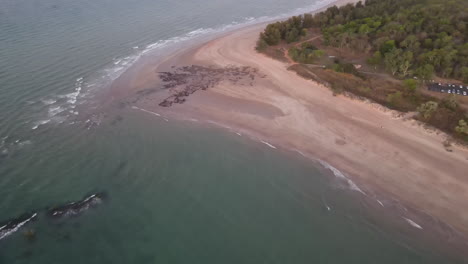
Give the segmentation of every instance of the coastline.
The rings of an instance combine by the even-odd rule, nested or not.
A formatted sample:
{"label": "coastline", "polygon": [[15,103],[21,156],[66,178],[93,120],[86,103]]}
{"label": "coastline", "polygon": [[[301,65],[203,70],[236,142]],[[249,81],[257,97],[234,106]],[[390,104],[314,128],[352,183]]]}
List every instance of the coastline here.
{"label": "coastline", "polygon": [[[137,73],[121,87],[126,91],[112,92],[122,97],[162,85],[156,72],[171,71],[174,66],[196,65],[226,67],[231,65],[252,67],[259,70],[266,78],[256,78],[252,86],[235,84],[224,80],[211,88],[191,94],[185,103],[164,107],[157,105],[171,93],[167,90],[146,94],[132,101],[132,106],[165,117],[199,121],[224,127],[242,135],[247,135],[273,149],[279,148],[294,151],[309,159],[325,162],[347,175],[363,189],[364,195],[374,196],[381,193],[395,198],[410,207],[444,222],[462,232],[461,236],[468,236],[468,213],[463,211],[464,203],[468,198],[468,180],[465,176],[468,168],[468,150],[455,145],[451,154],[442,146],[445,139],[442,134],[429,132],[414,121],[396,117],[390,112],[361,101],[342,96],[335,97],[329,89],[312,81],[303,79],[287,69],[288,64],[274,60],[256,52],[254,48],[258,35],[266,23],[260,23],[227,33],[204,44],[179,51]],[[408,224],[417,230],[425,229],[423,219],[402,216]],[[333,4],[345,3],[354,1],[339,1]]]}

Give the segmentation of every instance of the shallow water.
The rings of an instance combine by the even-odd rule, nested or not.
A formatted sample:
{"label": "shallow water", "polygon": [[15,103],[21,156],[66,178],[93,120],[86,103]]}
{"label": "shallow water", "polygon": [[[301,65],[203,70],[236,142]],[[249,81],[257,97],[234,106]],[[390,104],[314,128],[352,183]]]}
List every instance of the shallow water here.
{"label": "shallow water", "polygon": [[[130,0],[96,1],[46,1],[0,0],[0,223],[29,211],[39,211],[39,218],[15,233],[0,240],[0,263],[291,263],[432,263],[449,262],[446,256],[411,238],[412,233],[407,234],[375,221],[362,201],[364,195],[351,189],[347,181],[327,174],[299,155],[286,152],[218,128],[189,122],[161,119],[149,114],[129,108],[102,120],[100,124],[89,128],[84,120],[76,119],[79,109],[92,104],[94,95],[107,86],[144,53],[161,54],[198,36],[205,37],[240,23],[249,23],[296,12],[300,7],[310,8],[313,2],[299,0],[251,1],[136,1]],[[78,216],[61,221],[52,221],[43,214],[45,208],[82,199],[86,194],[105,190],[110,199]],[[23,234],[27,229],[36,232],[35,240],[28,241]]]}

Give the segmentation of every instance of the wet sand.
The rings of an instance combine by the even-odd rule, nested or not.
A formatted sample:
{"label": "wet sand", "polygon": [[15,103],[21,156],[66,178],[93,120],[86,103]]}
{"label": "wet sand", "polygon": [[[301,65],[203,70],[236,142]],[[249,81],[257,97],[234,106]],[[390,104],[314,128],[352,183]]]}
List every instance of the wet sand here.
{"label": "wet sand", "polygon": [[[274,60],[256,52],[254,48],[259,34],[266,24],[260,24],[235,31],[197,47],[191,47],[176,53],[163,60],[149,64],[135,73],[113,92],[116,97],[133,95],[126,104],[155,113],[165,118],[177,118],[218,124],[242,135],[246,134],[273,149],[278,148],[295,151],[311,159],[324,161],[343,172],[355,182],[366,195],[378,197],[380,193],[384,193],[421,212],[454,227],[464,236],[468,235],[468,211],[464,210],[468,199],[468,149],[458,146],[451,146],[453,152],[448,152],[443,145],[447,137],[442,133],[424,128],[416,121],[402,117],[382,107],[344,96],[334,96],[329,89],[310,80],[306,80],[287,70],[288,64]],[[232,81],[233,74],[223,74],[209,85],[203,83],[210,74],[195,71],[176,81],[176,85],[166,86],[171,80],[162,81],[161,77],[183,71],[192,65],[223,71],[236,68],[240,71],[244,67],[255,69],[255,73],[238,76],[240,80]],[[416,230],[424,230],[425,225],[422,218],[415,218],[408,211],[406,222]],[[163,101],[188,91],[183,100],[162,105]],[[194,83],[201,88],[193,90]]]}

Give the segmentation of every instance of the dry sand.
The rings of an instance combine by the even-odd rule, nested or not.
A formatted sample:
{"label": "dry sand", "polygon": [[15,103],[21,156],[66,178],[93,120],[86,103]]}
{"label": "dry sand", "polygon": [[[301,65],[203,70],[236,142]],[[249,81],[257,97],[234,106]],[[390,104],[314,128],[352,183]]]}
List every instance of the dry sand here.
{"label": "dry sand", "polygon": [[260,76],[256,76],[252,85],[222,81],[205,91],[198,91],[188,97],[186,102],[168,107],[157,106],[169,93],[154,93],[135,103],[140,108],[170,116],[210,121],[232,128],[235,132],[246,133],[279,148],[299,151],[309,157],[325,161],[349,176],[366,190],[380,190],[402,201],[406,204],[444,221],[468,235],[468,210],[464,210],[468,200],[468,150],[454,145],[453,152],[449,152],[442,146],[446,138],[442,133],[430,132],[414,121],[395,117],[391,111],[385,111],[371,104],[341,96],[333,96],[329,89],[319,84],[306,80],[287,70],[287,64],[272,59],[256,52],[254,48],[259,33],[265,25],[258,25],[235,31],[198,47],[180,52],[140,72],[132,80],[133,91],[160,85],[155,71],[171,70],[172,66],[199,65],[222,67],[231,66],[249,66],[259,70]]}

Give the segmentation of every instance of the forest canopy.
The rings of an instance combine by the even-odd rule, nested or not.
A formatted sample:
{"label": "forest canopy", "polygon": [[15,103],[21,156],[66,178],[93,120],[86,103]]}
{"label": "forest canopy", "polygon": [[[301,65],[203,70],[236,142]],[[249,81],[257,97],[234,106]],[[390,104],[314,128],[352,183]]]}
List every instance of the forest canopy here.
{"label": "forest canopy", "polygon": [[268,25],[257,43],[257,49],[261,50],[269,46],[276,45],[283,41],[289,43],[297,41],[307,34],[307,30],[311,28],[320,28],[323,34],[324,44],[340,48],[348,48],[371,55],[367,61],[371,64],[384,66],[392,75],[402,78],[416,76],[422,79],[430,79],[435,75],[445,78],[457,79],[468,83],[468,0],[366,0],[365,3],[359,2],[355,5],[351,4],[340,7],[333,6],[324,11],[313,16],[309,14],[293,17],[285,21]]}

